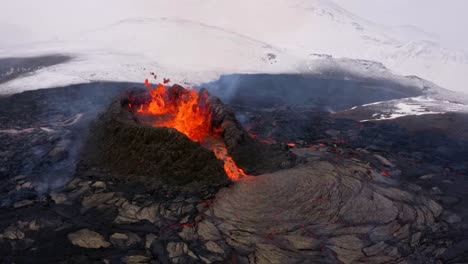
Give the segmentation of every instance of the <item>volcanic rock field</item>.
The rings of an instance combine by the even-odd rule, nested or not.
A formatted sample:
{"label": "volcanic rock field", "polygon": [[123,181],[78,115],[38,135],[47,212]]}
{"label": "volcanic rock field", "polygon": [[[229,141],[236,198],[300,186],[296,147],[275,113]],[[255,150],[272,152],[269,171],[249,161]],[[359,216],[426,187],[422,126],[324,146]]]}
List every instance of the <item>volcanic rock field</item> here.
{"label": "volcanic rock field", "polygon": [[[141,84],[125,83],[94,83],[25,92],[0,98],[0,263],[97,263],[384,263],[468,263],[468,247],[468,177],[468,143],[464,134],[438,128],[442,124],[458,124],[457,130],[467,131],[466,116],[450,114],[425,115],[417,127],[411,126],[420,120],[421,116],[409,116],[392,121],[360,122],[341,112],[357,103],[418,95],[414,89],[385,90],[383,94],[375,93],[378,83],[352,83],[352,87],[365,87],[367,98],[357,98],[351,93],[335,100],[319,89],[302,87],[303,78],[295,82],[279,76],[291,85],[286,89],[275,87],[262,94],[268,76],[247,76],[244,88],[228,95],[208,84],[210,110],[217,126],[223,128],[219,141],[240,170],[240,178],[232,178],[212,151],[175,130],[148,125],[121,96],[137,91],[145,91]],[[316,86],[331,85],[337,88],[340,80],[317,80]],[[261,87],[254,93],[248,93],[248,85]],[[296,93],[308,93],[298,101],[293,101]]]}

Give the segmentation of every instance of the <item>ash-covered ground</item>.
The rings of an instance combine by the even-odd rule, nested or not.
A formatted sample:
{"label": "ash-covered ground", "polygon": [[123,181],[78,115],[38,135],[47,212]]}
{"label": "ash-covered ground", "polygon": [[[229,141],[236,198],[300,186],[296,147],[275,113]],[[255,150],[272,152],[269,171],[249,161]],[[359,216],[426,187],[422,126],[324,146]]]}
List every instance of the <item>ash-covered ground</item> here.
{"label": "ash-covered ground", "polygon": [[[292,95],[281,89],[270,89],[268,96],[239,89],[223,98],[252,138],[264,144],[274,144],[296,156],[297,164],[292,168],[245,178],[219,189],[206,188],[195,192],[183,191],[167,184],[151,189],[130,180],[126,182],[117,181],[107,172],[95,167],[82,167],[81,147],[92,131],[92,124],[120,92],[135,85],[126,83],[95,83],[25,92],[0,99],[0,260],[5,263],[461,263],[468,262],[467,204],[468,170],[468,141],[453,130],[467,131],[464,114],[448,114],[413,116],[382,122],[358,122],[347,116],[342,116],[339,111],[356,104],[419,95],[413,90],[399,89],[377,93],[379,83],[352,83],[357,93],[350,93],[335,101],[323,90],[300,86],[308,80],[296,81],[285,81]],[[318,80],[316,84],[321,87],[328,83],[337,92],[342,81]],[[299,91],[304,94],[301,102],[293,100]],[[447,124],[456,124],[457,127],[442,129]],[[367,92],[359,97],[359,86]],[[339,112],[332,114],[327,107]]]}

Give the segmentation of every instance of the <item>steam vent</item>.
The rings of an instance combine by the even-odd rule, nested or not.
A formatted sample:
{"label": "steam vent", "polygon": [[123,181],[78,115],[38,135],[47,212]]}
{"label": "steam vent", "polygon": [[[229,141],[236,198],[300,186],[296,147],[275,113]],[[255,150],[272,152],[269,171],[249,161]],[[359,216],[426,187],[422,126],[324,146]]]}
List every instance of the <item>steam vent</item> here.
{"label": "steam vent", "polygon": [[203,186],[223,186],[232,181],[236,181],[249,174],[253,175],[291,167],[295,161],[294,156],[279,146],[265,145],[250,138],[236,119],[233,113],[216,97],[210,96],[204,88],[198,93],[178,85],[166,87],[161,84],[153,89],[134,88],[119,95],[95,124],[85,149],[86,164],[100,167],[109,171],[121,181],[143,183],[148,187],[164,184],[184,187],[195,190]]}

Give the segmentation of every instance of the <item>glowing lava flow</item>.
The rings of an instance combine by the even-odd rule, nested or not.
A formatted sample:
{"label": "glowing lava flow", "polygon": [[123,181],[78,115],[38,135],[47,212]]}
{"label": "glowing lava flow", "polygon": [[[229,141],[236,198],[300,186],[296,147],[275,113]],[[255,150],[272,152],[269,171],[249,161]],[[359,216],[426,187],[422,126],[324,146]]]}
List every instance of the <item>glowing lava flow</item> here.
{"label": "glowing lava flow", "polygon": [[229,156],[227,149],[223,141],[219,137],[215,137],[209,139],[204,142],[204,146],[212,151],[218,159],[223,160],[224,164],[224,169],[226,173],[230,179],[236,181],[247,175],[242,169],[238,168],[232,157]]}
{"label": "glowing lava flow", "polygon": [[[227,149],[221,136],[218,130],[213,128],[211,122],[211,114],[208,109],[206,102],[208,95],[205,93],[199,95],[194,89],[190,90],[180,87],[176,88],[172,87],[168,89],[160,83],[156,88],[149,91],[150,99],[149,103],[138,106],[136,113],[156,116],[157,120],[152,126],[173,128],[184,134],[193,141],[201,143],[205,147],[213,151],[216,157],[224,162],[224,169],[226,173],[231,180],[236,181],[246,175],[242,169],[238,168],[234,161],[229,155]],[[144,86],[149,86],[146,80]]]}

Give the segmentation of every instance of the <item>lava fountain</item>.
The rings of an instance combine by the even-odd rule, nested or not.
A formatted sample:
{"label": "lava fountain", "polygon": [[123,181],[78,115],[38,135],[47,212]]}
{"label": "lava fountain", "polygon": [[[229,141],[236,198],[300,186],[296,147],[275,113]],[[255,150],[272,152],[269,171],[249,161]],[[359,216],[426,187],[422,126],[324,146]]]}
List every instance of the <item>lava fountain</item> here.
{"label": "lava fountain", "polygon": [[207,102],[208,94],[205,92],[198,93],[193,89],[187,89],[181,86],[166,88],[163,84],[159,84],[154,88],[145,80],[145,86],[149,87],[149,100],[139,105],[135,105],[129,104],[129,108],[137,108],[136,112],[140,115],[148,117],[152,126],[172,128],[187,136],[191,140],[200,144],[214,153],[216,157],[224,162],[224,169],[227,175],[231,180],[236,181],[246,175],[242,169],[238,168],[232,157],[229,156],[226,146],[222,138],[223,129],[212,126],[212,116]]}

